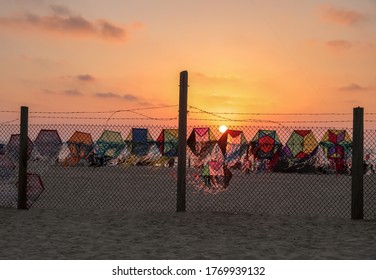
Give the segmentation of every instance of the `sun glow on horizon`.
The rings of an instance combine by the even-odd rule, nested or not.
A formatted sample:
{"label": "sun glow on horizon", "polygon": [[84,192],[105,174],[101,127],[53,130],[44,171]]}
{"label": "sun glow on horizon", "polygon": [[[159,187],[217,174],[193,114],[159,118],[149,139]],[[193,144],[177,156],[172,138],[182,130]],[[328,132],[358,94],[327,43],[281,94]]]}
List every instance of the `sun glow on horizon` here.
{"label": "sun glow on horizon", "polygon": [[222,133],[226,132],[228,128],[226,125],[222,125],[219,127],[219,131]]}

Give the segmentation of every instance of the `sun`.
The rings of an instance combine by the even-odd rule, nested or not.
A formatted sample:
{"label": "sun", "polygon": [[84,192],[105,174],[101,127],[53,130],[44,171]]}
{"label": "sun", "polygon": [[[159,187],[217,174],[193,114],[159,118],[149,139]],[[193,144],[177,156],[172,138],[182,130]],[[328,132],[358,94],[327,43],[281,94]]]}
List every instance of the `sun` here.
{"label": "sun", "polygon": [[226,132],[228,128],[226,125],[222,125],[219,127],[219,131],[222,133]]}

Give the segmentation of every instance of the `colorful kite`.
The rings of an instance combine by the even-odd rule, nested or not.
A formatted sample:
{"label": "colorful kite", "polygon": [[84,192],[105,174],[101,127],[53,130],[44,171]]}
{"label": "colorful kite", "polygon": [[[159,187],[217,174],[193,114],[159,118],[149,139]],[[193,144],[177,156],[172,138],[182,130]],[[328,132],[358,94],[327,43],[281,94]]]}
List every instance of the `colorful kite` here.
{"label": "colorful kite", "polygon": [[111,131],[109,130],[105,130],[97,141],[96,144],[96,156],[98,156],[104,158],[116,158],[124,148],[125,147],[125,143],[122,137],[120,132]]}
{"label": "colorful kite", "polygon": [[331,163],[331,164],[335,166],[336,171],[341,172],[346,172],[347,168],[347,161],[351,156],[351,152],[352,142],[350,137],[346,130],[329,129],[324,135],[320,143],[320,145],[324,151],[327,158]]}
{"label": "colorful kite", "polygon": [[324,149],[329,160],[330,159],[346,159],[350,155],[352,144],[351,138],[350,137],[346,130],[329,129],[324,135],[320,143],[320,144]]}
{"label": "colorful kite", "polygon": [[178,129],[163,129],[156,141],[156,143],[162,156],[169,157],[177,157],[178,155]]}
{"label": "colorful kite", "polygon": [[154,142],[148,130],[149,129],[141,128],[132,128],[132,130],[125,141],[126,144],[130,150],[132,155],[138,156],[140,157],[145,156],[147,155],[152,144]]}
{"label": "colorful kite", "polygon": [[317,151],[318,143],[312,131],[310,130],[294,130],[287,141],[285,146],[283,149],[284,153],[288,158],[293,159],[306,159],[310,157]]}
{"label": "colorful kite", "polygon": [[[20,144],[20,134],[12,134],[8,143],[6,146],[6,153],[10,155],[11,156],[13,160],[17,162],[19,160]],[[32,141],[28,138],[27,157],[29,159],[32,153],[34,145]]]}
{"label": "colorful kite", "polygon": [[[159,153],[157,146],[151,152],[151,148],[156,145],[149,131],[145,128],[132,128],[131,132],[128,135],[125,141],[125,148],[122,152],[120,157],[119,162],[122,166],[139,165],[143,165],[150,164],[151,157],[153,157],[156,151]],[[153,155],[149,154],[152,152]]]}
{"label": "colorful kite", "polygon": [[53,159],[53,158],[57,158],[59,152],[62,145],[62,141],[57,131],[58,130],[50,130],[42,129],[38,134],[35,141],[34,142],[35,150],[43,157]]}
{"label": "colorful kite", "polygon": [[[38,199],[45,189],[41,178],[38,174],[27,173],[27,192],[26,190],[27,196],[27,207],[28,209],[32,207],[32,206]],[[19,183],[17,181],[16,186],[17,189],[19,184]]]}
{"label": "colorful kite", "polygon": [[69,155],[64,161],[64,165],[71,166],[73,166],[77,164],[81,159],[85,159],[86,160],[92,150],[93,146],[93,142],[91,134],[83,132],[77,131],[72,135],[67,142],[67,144],[69,151]]}
{"label": "colorful kite", "polygon": [[2,155],[0,153],[0,179],[9,179],[11,176],[13,172],[13,171],[16,167],[11,158],[6,154]]}
{"label": "colorful kite", "polygon": [[214,160],[210,160],[207,164],[204,165],[201,174],[204,183],[203,187],[196,187],[196,191],[203,188],[205,192],[214,193],[220,192],[225,190],[229,185],[232,175],[231,171],[227,167],[223,162]]}
{"label": "colorful kite", "polygon": [[5,152],[5,148],[6,144],[2,142],[0,142],[0,155],[5,154],[6,150]]}
{"label": "colorful kite", "polygon": [[281,142],[275,130],[258,130],[258,131],[251,141],[250,144],[252,153],[256,159],[269,159],[269,160],[273,158],[277,152],[282,146]]}
{"label": "colorful kite", "polygon": [[244,171],[254,171],[258,172],[261,171],[265,171],[270,172],[277,165],[279,158],[279,152],[282,146],[281,142],[275,130],[263,130],[259,129],[253,138],[250,142],[247,158],[247,160],[244,165]]}
{"label": "colorful kite", "polygon": [[193,154],[198,157],[203,158],[210,154],[214,146],[217,141],[213,133],[210,129],[211,128],[193,128],[193,129],[189,137],[188,136],[187,144]]}
{"label": "colorful kite", "polygon": [[241,159],[246,153],[248,145],[245,137],[243,132],[238,130],[228,130],[223,133],[218,142],[219,147],[224,157],[224,164],[231,167],[238,163]]}

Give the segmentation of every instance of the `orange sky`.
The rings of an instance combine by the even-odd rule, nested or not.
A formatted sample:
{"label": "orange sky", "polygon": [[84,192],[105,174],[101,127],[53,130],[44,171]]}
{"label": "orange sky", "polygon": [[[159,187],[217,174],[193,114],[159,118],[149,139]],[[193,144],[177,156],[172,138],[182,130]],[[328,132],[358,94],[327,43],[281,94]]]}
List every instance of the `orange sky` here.
{"label": "orange sky", "polygon": [[[243,113],[239,115],[220,115],[235,120],[251,119],[279,121],[296,119],[319,120],[351,120],[353,116],[301,116],[245,115],[245,113],[351,113],[354,107],[363,106],[366,113],[376,113],[376,2],[372,0],[295,1],[217,0],[164,1],[136,0],[131,1],[115,0],[102,1],[96,0],[58,1],[45,0],[0,0],[0,111],[18,110],[21,105],[29,106],[29,111],[108,111],[178,105],[179,72],[187,69],[189,73],[189,104],[208,112]],[[258,123],[220,120],[216,122],[200,120],[195,122],[193,118],[218,120],[218,116],[196,113],[196,109],[190,108],[190,123],[208,123],[236,125],[253,125]],[[160,109],[136,111],[146,116],[172,118],[178,117],[177,106]],[[0,113],[0,123],[18,118],[18,114]],[[144,117],[134,113],[120,112],[112,116],[121,118]],[[110,114],[92,114],[86,116],[105,118],[96,122],[105,123]],[[33,122],[66,122],[60,119],[32,119]],[[156,124],[176,125],[178,120],[160,121]],[[375,115],[365,115],[368,120],[376,119]],[[375,127],[375,123],[369,122],[365,125]],[[127,120],[134,123],[139,120]]]}

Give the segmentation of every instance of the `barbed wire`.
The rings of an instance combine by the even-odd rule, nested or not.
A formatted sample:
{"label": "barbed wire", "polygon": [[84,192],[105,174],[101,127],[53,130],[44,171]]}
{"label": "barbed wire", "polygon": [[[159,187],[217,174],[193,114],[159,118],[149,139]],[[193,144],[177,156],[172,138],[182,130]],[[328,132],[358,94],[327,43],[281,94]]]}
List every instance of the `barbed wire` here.
{"label": "barbed wire", "polygon": [[16,111],[6,110],[1,110],[0,113],[18,113],[19,115],[20,111]]}
{"label": "barbed wire", "polygon": [[19,121],[19,119],[13,119],[13,120],[1,122],[0,124],[4,124],[11,123],[17,121]]}
{"label": "barbed wire", "polygon": [[268,122],[277,124],[282,126],[282,125],[279,121],[267,120],[249,119],[243,120],[233,119],[221,116],[215,113],[209,112],[199,108],[192,106],[188,106],[191,108],[198,110],[202,112],[216,117],[222,120],[230,121],[235,122]]}
{"label": "barbed wire", "polygon": [[[105,114],[117,112],[128,112],[144,110],[161,109],[174,107],[178,107],[178,105],[167,105],[163,106],[143,107],[140,108],[128,109],[111,110],[105,111],[29,111],[29,114]],[[0,113],[20,113],[20,111],[5,110],[1,110]]]}
{"label": "barbed wire", "polygon": [[[280,124],[287,123],[339,123],[343,122],[342,123],[352,122],[352,120],[337,120],[325,121],[309,120],[295,121],[283,120],[276,122],[267,120],[251,119],[248,119],[244,120],[232,120],[235,122],[263,122],[261,123],[268,122],[272,122]],[[216,119],[196,118],[189,118],[190,120],[201,121],[224,121],[222,120]]]}
{"label": "barbed wire", "polygon": [[324,115],[322,116],[333,115],[353,115],[350,113],[240,113],[220,112],[207,112],[197,111],[199,112],[190,111],[190,113],[195,114],[206,114],[211,113],[209,114],[228,115],[279,115],[284,115],[289,116],[287,115],[296,116],[301,116],[305,115],[310,116],[314,115],[317,116]]}
{"label": "barbed wire", "polygon": [[[36,118],[45,119],[74,119],[78,120],[82,119],[87,120],[108,120],[108,118],[94,117],[60,117],[42,116],[31,116],[28,118],[33,118],[38,119]],[[113,120],[175,120],[179,119],[177,117],[165,118],[156,118],[150,117],[138,118],[128,117],[124,117],[122,118],[110,118]]]}
{"label": "barbed wire", "polygon": [[[204,113],[211,115],[219,119],[212,119],[194,118],[190,118],[190,120],[203,121],[221,121],[225,120],[235,122],[248,122],[269,123],[274,123],[283,126],[283,124],[290,123],[345,123],[352,122],[352,120],[323,120],[319,121],[315,120],[282,120],[274,121],[266,119],[253,119],[255,118],[247,119],[233,119],[221,116],[216,113],[206,111],[202,109],[198,108],[194,106],[190,106],[190,108],[192,108]],[[283,115],[285,114],[280,114]]]}
{"label": "barbed wire", "polygon": [[[306,116],[304,115],[311,116],[313,115],[318,116],[328,116],[333,115],[331,116],[338,115],[336,116],[345,115],[352,115],[352,113],[329,113],[331,112],[325,113],[273,113],[269,112],[265,113],[255,112],[251,112],[247,113],[243,112],[211,112],[189,105],[189,107],[199,111],[191,111],[188,113],[197,114],[206,114],[229,115],[276,115]],[[168,105],[164,106],[160,106],[139,108],[129,109],[111,110],[105,111],[29,111],[29,114],[104,114],[122,112],[128,112],[144,110],[160,109],[167,108],[178,107],[178,105]],[[0,113],[20,113],[20,111],[12,110],[0,110]],[[376,113],[371,112],[369,113],[364,113],[364,115],[376,115]]]}

